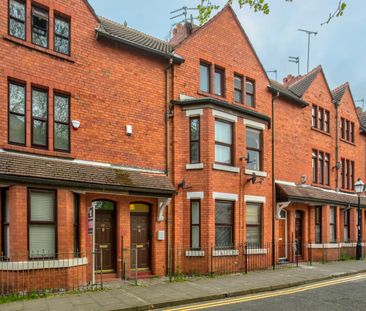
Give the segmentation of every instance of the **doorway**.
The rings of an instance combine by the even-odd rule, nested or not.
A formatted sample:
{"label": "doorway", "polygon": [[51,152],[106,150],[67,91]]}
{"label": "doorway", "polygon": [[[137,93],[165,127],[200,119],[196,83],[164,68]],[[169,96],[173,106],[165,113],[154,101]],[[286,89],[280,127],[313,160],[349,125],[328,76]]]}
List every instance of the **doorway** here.
{"label": "doorway", "polygon": [[298,256],[302,256],[303,254],[302,240],[303,234],[303,212],[301,211],[296,211],[295,220],[295,239],[297,243],[296,252],[295,254]]}
{"label": "doorway", "polygon": [[116,256],[115,229],[116,225],[115,208],[115,203],[110,201],[99,200],[101,201],[94,201],[93,204],[95,207],[95,241],[96,259],[95,261],[96,265],[95,270],[100,273],[112,273],[116,271]]}
{"label": "doorway", "polygon": [[151,253],[151,229],[150,222],[151,224],[150,209],[150,205],[143,203],[130,203],[131,229],[131,256],[132,254],[131,267],[132,269],[136,269],[140,271],[150,271]]}

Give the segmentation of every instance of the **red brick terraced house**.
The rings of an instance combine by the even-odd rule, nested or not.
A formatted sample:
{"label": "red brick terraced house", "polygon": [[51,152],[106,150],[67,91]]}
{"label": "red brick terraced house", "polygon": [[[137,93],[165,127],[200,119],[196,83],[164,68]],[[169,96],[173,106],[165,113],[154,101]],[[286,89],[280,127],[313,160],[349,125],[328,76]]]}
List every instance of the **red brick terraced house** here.
{"label": "red brick terraced house", "polygon": [[168,273],[242,271],[249,257],[253,269],[271,265],[278,259],[294,260],[291,241],[305,242],[301,255],[306,258],[310,244],[315,251],[320,244],[326,245],[331,259],[333,249],[350,248],[355,238],[355,197],[352,187],[356,177],[365,177],[365,163],[359,155],[365,152],[364,128],[360,124],[348,83],[331,92],[320,67],[305,76],[289,80],[284,85],[269,80],[249,40],[231,7],[227,6],[202,27],[178,25],[170,42],[163,41],[96,15],[86,0],[73,1],[72,6],[67,0],[8,0],[0,3],[0,208],[0,280],[11,292],[49,288],[68,288],[81,284],[91,284],[101,277],[118,278],[153,275],[161,276]]}
{"label": "red brick terraced house", "polygon": [[[14,288],[36,290],[41,286],[48,288],[74,285],[76,274],[79,281],[92,283],[93,245],[92,235],[88,234],[88,212],[91,206],[95,208],[95,271],[117,277],[130,272],[130,267],[162,276],[166,271],[166,207],[176,190],[167,174],[167,125],[166,121],[167,93],[167,68],[173,64],[183,62],[182,58],[175,54],[169,44],[97,16],[86,1],[80,0],[71,2],[64,0],[10,0],[0,2],[0,121],[1,257],[0,268],[4,282],[17,274],[17,283],[11,283]],[[130,248],[138,249],[138,263],[135,263]],[[35,280],[44,280],[34,284],[29,279],[31,269]]]}
{"label": "red brick terraced house", "polygon": [[[348,82],[330,91],[322,66],[318,66],[307,74],[299,77],[288,76],[282,84],[272,81],[270,89],[276,94],[274,130],[275,142],[275,162],[277,225],[276,234],[278,257],[284,260],[293,260],[296,255],[308,259],[311,254],[313,260],[333,260],[343,256],[354,256],[357,237],[357,196],[354,190],[354,185],[358,178],[365,180],[365,128],[361,123]],[[361,223],[362,239],[366,241],[365,221],[366,213],[362,210]],[[366,199],[361,199],[361,207],[366,208]]]}
{"label": "red brick terraced house", "polygon": [[227,269],[233,270],[242,268],[246,242],[251,245],[251,256],[266,257],[271,256],[267,244],[272,241],[272,137],[271,133],[272,95],[268,89],[269,81],[266,73],[236,15],[230,6],[226,7],[202,27],[192,29],[189,24],[177,28],[171,43],[175,48],[175,52],[185,58],[185,63],[173,67],[174,84],[172,89],[173,139],[172,155],[173,183],[179,186],[178,193],[174,198],[173,233],[176,270],[183,271],[195,270],[199,267],[217,272]]}

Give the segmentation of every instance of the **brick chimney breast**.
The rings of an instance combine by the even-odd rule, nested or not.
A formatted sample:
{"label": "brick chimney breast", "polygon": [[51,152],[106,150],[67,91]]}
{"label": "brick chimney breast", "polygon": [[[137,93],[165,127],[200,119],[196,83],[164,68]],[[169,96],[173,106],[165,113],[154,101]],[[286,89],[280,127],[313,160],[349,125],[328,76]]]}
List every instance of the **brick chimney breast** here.
{"label": "brick chimney breast", "polygon": [[290,84],[296,80],[298,79],[294,76],[290,74],[288,74],[287,77],[286,76],[283,80],[283,84],[286,86],[290,85]]}

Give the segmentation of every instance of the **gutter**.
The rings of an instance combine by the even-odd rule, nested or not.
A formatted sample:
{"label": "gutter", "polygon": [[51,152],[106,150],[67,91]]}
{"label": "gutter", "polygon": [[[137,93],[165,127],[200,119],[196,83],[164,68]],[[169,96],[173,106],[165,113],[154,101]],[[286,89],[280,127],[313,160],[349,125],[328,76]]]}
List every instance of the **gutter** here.
{"label": "gutter", "polygon": [[295,96],[297,95],[292,96],[284,92],[279,89],[275,88],[272,86],[268,86],[269,91],[274,94],[275,94],[279,93],[281,97],[282,97],[289,100],[296,102],[298,104],[303,108],[304,108],[310,105],[308,103],[301,99],[299,98]]}
{"label": "gutter", "polygon": [[110,34],[99,28],[96,29],[97,38],[103,38],[115,41],[147,52],[163,58],[166,59],[172,59],[175,63],[180,64],[184,63],[185,59],[180,56],[176,54],[172,53],[166,53],[141,45],[138,44],[134,42],[127,40],[121,38]]}
{"label": "gutter", "polygon": [[59,187],[63,187],[78,188],[88,190],[114,191],[119,192],[128,192],[129,195],[151,195],[163,197],[172,197],[176,193],[176,189],[157,189],[136,187],[117,185],[99,184],[93,183],[72,181],[58,180],[46,178],[41,178],[25,176],[19,176],[0,174],[0,180],[8,182],[27,183],[35,184],[40,185],[45,185]]}
{"label": "gutter", "polygon": [[183,100],[173,100],[172,103],[173,105],[188,106],[202,105],[207,104],[211,104],[215,106],[223,108],[249,116],[256,118],[269,123],[269,127],[271,127],[271,118],[268,116],[249,109],[242,107],[236,106],[227,102],[219,100],[214,98],[209,97],[205,97],[203,98]]}
{"label": "gutter", "polygon": [[[309,202],[321,205],[324,203],[324,205],[344,206],[351,206],[356,208],[357,207],[357,203],[353,203],[347,202],[330,200],[320,199],[311,198],[299,197],[287,196],[287,201],[290,201],[294,203],[305,203]],[[361,207],[365,209],[366,209],[366,205],[362,204],[361,203]]]}

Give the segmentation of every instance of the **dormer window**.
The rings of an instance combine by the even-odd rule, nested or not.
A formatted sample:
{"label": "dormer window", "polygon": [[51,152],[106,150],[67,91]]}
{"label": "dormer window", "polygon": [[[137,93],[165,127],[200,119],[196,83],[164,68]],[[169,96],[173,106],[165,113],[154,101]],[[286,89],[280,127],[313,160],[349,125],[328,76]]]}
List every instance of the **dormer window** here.
{"label": "dormer window", "polygon": [[32,7],[32,43],[33,43],[39,46],[46,48],[48,47],[48,35],[49,19],[48,12],[47,10],[36,7]]}
{"label": "dormer window", "polygon": [[25,2],[21,0],[10,0],[9,5],[9,33],[10,35],[18,38],[24,40],[26,39],[26,9]]}

